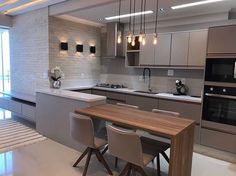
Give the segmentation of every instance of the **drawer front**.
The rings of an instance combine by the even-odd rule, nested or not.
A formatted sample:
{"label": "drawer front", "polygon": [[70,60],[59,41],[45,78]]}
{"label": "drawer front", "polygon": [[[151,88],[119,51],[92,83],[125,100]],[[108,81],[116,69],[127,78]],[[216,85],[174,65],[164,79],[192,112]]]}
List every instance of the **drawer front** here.
{"label": "drawer front", "polygon": [[92,92],[92,94],[104,96],[106,96],[106,91],[96,90],[93,89]]}
{"label": "drawer front", "polygon": [[0,108],[8,110],[9,105],[10,101],[10,100],[3,97],[1,97],[0,100]]}
{"label": "drawer front", "polygon": [[107,99],[122,101],[120,102],[125,102],[126,98],[125,94],[118,93],[108,92],[106,93]]}
{"label": "drawer front", "polygon": [[35,122],[35,113],[36,107],[24,104],[22,104],[22,115],[30,120]]}
{"label": "drawer front", "polygon": [[8,110],[13,112],[21,114],[22,112],[22,104],[13,100],[9,100],[9,103]]}
{"label": "drawer front", "polygon": [[158,107],[158,99],[151,98],[147,97],[137,96],[131,95],[127,95],[126,98],[126,104],[134,105],[139,107],[142,110],[148,111],[152,111],[152,109],[154,109]]}
{"label": "drawer front", "polygon": [[180,113],[180,116],[186,118],[196,121],[196,123],[200,124],[201,114],[201,104],[195,104],[183,102],[174,101],[159,99],[159,109],[170,111],[172,111]]}
{"label": "drawer front", "polygon": [[236,135],[220,132],[203,128],[201,130],[201,144],[204,145],[218,149],[234,153],[236,153]]}

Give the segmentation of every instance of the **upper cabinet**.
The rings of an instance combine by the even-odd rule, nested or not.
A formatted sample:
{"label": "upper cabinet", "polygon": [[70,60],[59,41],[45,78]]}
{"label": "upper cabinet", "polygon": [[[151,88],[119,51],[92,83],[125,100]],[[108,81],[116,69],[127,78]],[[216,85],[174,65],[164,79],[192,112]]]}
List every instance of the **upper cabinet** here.
{"label": "upper cabinet", "polygon": [[139,61],[140,65],[154,65],[154,52],[155,48],[153,44],[153,35],[146,35],[146,44],[144,45],[140,45],[140,59]]}
{"label": "upper cabinet", "polygon": [[203,69],[205,64],[207,45],[208,30],[198,30],[196,31],[181,32],[169,33],[164,33],[158,34],[158,41],[157,45],[153,45],[153,35],[151,34],[146,35],[146,45],[139,44],[138,39],[138,35],[135,44],[136,45],[131,48],[130,44],[127,44],[126,59],[126,66],[133,66],[138,67],[142,66],[163,67],[189,68],[197,68]]}
{"label": "upper cabinet", "polygon": [[223,54],[236,54],[236,25],[231,25],[233,26],[225,26],[215,27],[209,28],[208,44],[207,49],[207,53],[208,55]]}
{"label": "upper cabinet", "polygon": [[170,65],[173,66],[186,66],[188,61],[189,37],[189,32],[176,32],[178,33],[173,33],[172,36],[171,54],[171,60]]}
{"label": "upper cabinet", "polygon": [[156,46],[155,47],[155,57],[154,64],[157,65],[168,66],[170,64],[170,60],[171,44],[171,33],[167,34],[159,34],[158,37],[158,42]]}
{"label": "upper cabinet", "polygon": [[199,31],[194,31],[190,32],[189,45],[188,62],[188,66],[204,66],[205,64],[206,53],[207,47],[207,41],[208,31],[206,30],[201,30]]}

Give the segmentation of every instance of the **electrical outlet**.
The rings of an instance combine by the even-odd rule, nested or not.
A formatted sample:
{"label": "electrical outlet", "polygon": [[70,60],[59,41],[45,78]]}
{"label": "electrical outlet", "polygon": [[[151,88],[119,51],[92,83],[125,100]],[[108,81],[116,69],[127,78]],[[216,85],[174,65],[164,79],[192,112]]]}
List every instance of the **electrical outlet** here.
{"label": "electrical outlet", "polygon": [[81,78],[85,78],[85,74],[83,73],[81,73],[80,76]]}
{"label": "electrical outlet", "polygon": [[167,75],[170,76],[174,76],[174,70],[168,70]]}
{"label": "electrical outlet", "polygon": [[182,78],[181,81],[183,84],[186,84],[186,79]]}
{"label": "electrical outlet", "polygon": [[138,79],[140,82],[143,81],[143,76],[139,76]]}

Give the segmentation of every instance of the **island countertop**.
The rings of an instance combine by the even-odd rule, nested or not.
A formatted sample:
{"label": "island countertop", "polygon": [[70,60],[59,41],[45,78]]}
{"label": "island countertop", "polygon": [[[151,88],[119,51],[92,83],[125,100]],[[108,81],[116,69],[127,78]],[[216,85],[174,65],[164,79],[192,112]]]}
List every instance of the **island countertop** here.
{"label": "island countertop", "polygon": [[56,89],[41,89],[36,91],[37,93],[41,93],[55,96],[62,97],[66,98],[71,99],[87,102],[92,102],[106,100],[106,97],[104,96],[97,95],[85,94],[87,93],[73,92],[68,90]]}

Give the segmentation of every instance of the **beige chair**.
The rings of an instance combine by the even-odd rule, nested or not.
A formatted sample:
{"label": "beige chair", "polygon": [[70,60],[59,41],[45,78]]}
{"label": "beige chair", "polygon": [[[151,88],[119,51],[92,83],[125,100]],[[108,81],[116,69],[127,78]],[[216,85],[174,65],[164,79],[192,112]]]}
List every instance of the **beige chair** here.
{"label": "beige chair", "polygon": [[[161,175],[160,170],[160,154],[164,157],[167,162],[169,163],[169,158],[166,154],[165,152],[169,147],[170,149],[170,144],[163,142],[148,138],[144,137],[141,138],[143,144],[147,150],[151,151],[151,153],[157,156],[157,175],[159,176]],[[181,116],[180,115],[180,113],[176,112],[169,111],[158,109],[153,109],[152,112],[165,114],[168,115],[175,117]],[[150,133],[150,134],[155,135],[155,134]]]}
{"label": "beige chair", "polygon": [[135,132],[122,130],[115,127],[109,125],[107,128],[108,139],[109,153],[116,157],[128,162],[120,174],[120,176],[126,175],[129,176],[132,172],[135,176],[136,172],[137,172],[141,174],[143,176],[147,176],[143,169],[149,163],[154,159],[154,156],[149,154],[143,153],[142,145],[141,142],[140,138]]}
{"label": "beige chair", "polygon": [[94,129],[92,119],[88,117],[83,115],[79,115],[72,113],[70,113],[70,129],[71,137],[75,140],[84,145],[88,147],[86,149],[83,153],[79,158],[74,164],[73,167],[76,167],[83,158],[87,155],[87,158],[83,174],[83,176],[86,176],[90,160],[92,154],[95,154],[97,158],[104,166],[110,175],[112,175],[112,173],[108,165],[100,152],[100,148],[104,147],[107,143],[107,141],[96,137],[94,135]]}

